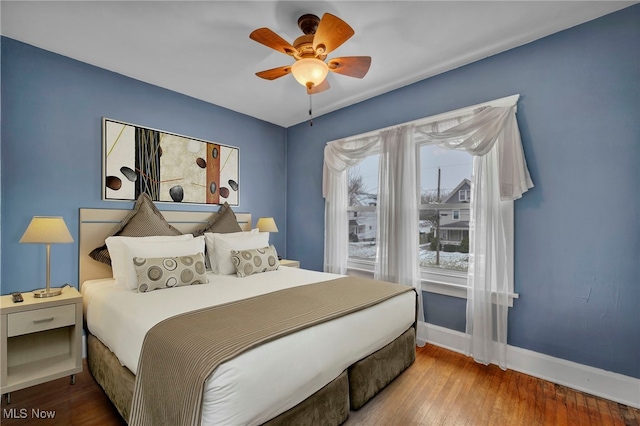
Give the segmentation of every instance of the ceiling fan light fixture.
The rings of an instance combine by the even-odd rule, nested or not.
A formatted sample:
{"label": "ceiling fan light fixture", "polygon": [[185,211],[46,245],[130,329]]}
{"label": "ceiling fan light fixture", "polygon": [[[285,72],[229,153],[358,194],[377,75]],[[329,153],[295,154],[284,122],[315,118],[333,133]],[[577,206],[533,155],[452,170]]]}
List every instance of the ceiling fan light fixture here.
{"label": "ceiling fan light fixture", "polygon": [[296,80],[302,85],[309,88],[318,85],[323,82],[327,75],[329,70],[328,65],[323,61],[316,58],[304,58],[295,62],[291,67],[291,72]]}

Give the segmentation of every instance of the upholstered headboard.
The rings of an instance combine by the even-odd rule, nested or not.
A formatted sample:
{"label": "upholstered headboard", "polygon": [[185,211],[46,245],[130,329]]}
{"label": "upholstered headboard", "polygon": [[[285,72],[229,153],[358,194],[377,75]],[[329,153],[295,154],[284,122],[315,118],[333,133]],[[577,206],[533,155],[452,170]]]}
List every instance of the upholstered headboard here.
{"label": "upholstered headboard", "polygon": [[[106,238],[116,232],[121,221],[131,210],[117,209],[100,209],[80,208],[79,250],[79,286],[88,279],[110,278],[112,274],[110,266],[96,261],[89,257],[89,253],[94,249],[103,245]],[[184,233],[188,233],[202,228],[217,213],[207,212],[169,211],[161,211],[166,221]],[[241,228],[246,231],[251,230],[251,213],[236,213],[236,217]]]}

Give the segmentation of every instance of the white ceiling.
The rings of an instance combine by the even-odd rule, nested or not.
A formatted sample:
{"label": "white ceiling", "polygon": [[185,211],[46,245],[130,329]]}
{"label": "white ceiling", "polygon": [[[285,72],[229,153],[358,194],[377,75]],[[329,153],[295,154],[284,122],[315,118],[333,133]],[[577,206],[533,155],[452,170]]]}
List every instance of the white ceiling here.
{"label": "white ceiling", "polygon": [[340,17],[353,27],[355,35],[327,57],[360,55],[372,57],[372,64],[368,74],[362,80],[335,74],[329,76],[331,90],[312,96],[315,117],[506,50],[626,7],[637,2],[593,1],[496,1],[402,1],[165,1],[5,1],[0,4],[2,35],[140,80],[181,93],[285,127],[307,120],[309,99],[305,89],[290,74],[272,82],[255,77],[255,72],[290,64],[294,59],[248,39],[250,32],[259,27],[268,27],[290,42],[302,34],[297,25],[297,19],[306,12],[318,15],[328,12]]}

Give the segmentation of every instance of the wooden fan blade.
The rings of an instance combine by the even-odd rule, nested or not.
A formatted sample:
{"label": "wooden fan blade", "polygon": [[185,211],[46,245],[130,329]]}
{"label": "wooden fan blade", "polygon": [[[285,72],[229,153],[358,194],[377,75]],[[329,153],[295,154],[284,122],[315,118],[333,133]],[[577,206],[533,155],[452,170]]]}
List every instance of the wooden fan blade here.
{"label": "wooden fan blade", "polygon": [[280,52],[288,55],[293,56],[296,50],[292,45],[277,34],[271,30],[267,28],[260,28],[255,30],[250,34],[250,38],[255,41]]}
{"label": "wooden fan blade", "polygon": [[313,42],[313,47],[317,54],[327,54],[336,49],[347,40],[354,35],[354,30],[345,22],[339,18],[326,12],[321,19],[315,34]]}
{"label": "wooden fan blade", "polygon": [[285,66],[258,72],[256,74],[257,76],[268,80],[274,80],[290,73],[291,71],[291,66]]}
{"label": "wooden fan blade", "polygon": [[311,89],[307,88],[307,93],[310,95],[319,93],[327,90],[330,88],[330,84],[328,82],[326,78],[323,82],[316,86],[313,86]]}
{"label": "wooden fan blade", "polygon": [[331,59],[328,63],[329,70],[333,72],[356,78],[363,78],[367,73],[370,67],[371,61],[371,57],[365,56],[352,56],[350,57],[343,57]]}

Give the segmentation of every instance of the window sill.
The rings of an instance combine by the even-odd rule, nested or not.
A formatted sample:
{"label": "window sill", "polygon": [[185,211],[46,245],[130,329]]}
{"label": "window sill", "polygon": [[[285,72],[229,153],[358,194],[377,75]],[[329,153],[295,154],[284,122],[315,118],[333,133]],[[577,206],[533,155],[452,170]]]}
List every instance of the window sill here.
{"label": "window sill", "polygon": [[[425,279],[424,276],[421,280],[421,288],[423,292],[427,292],[465,299],[467,298],[468,287],[463,284],[458,284],[432,279]],[[350,260],[347,269],[347,274],[369,278],[374,278],[374,267],[373,263],[364,261],[356,261]],[[510,292],[508,306],[513,308],[513,300],[519,298],[519,294]],[[453,279],[459,279],[462,274],[456,274]],[[441,276],[447,276],[449,275],[440,273]]]}

